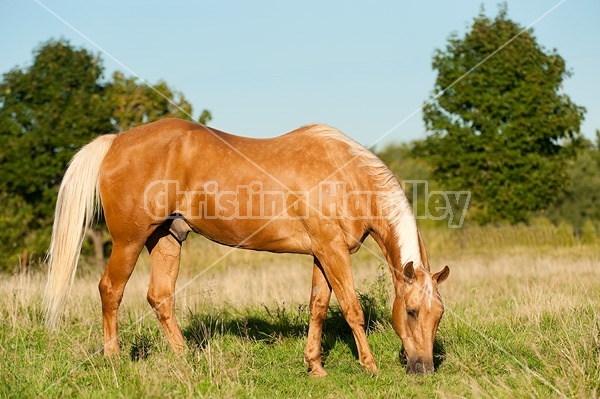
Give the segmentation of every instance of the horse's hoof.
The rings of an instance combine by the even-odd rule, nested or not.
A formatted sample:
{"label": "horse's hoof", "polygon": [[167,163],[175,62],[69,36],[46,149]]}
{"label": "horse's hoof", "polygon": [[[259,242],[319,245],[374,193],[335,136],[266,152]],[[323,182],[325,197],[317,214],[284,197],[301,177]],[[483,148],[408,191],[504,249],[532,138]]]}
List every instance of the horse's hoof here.
{"label": "horse's hoof", "polygon": [[369,373],[372,374],[376,374],[379,372],[378,368],[374,362],[373,364],[365,365],[364,366],[365,370]]}
{"label": "horse's hoof", "polygon": [[310,377],[323,377],[327,376],[327,373],[324,368],[320,367],[321,368],[315,368],[310,371],[309,374]]}
{"label": "horse's hoof", "polygon": [[120,352],[118,347],[111,347],[105,346],[103,351],[104,357],[111,358],[118,357]]}

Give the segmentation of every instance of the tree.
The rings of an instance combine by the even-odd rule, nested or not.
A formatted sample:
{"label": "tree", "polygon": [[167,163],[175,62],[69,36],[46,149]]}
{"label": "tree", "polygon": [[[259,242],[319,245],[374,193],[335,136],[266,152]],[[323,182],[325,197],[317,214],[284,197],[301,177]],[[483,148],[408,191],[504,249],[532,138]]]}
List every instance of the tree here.
{"label": "tree", "polygon": [[[103,98],[103,88],[98,82],[103,72],[99,59],[83,49],[76,49],[62,41],[50,41],[34,52],[34,62],[29,68],[15,69],[5,74],[0,86],[0,192],[10,206],[3,208],[0,230],[12,238],[0,242],[3,256],[0,261],[5,267],[15,261],[17,255],[35,253],[42,257],[48,245],[57,188],[66,165],[77,149],[99,134],[111,131],[110,110]],[[20,223],[15,224],[13,219],[17,214]]]}
{"label": "tree", "polygon": [[175,117],[191,120],[192,107],[182,94],[171,90],[164,81],[152,86],[138,83],[137,78],[128,78],[118,71],[113,74],[113,80],[106,86],[106,93],[107,99],[112,109],[112,120],[116,131],[126,131],[137,125],[154,121],[167,117]]}
{"label": "tree", "polygon": [[531,30],[525,30],[507,17],[506,4],[493,20],[481,13],[463,38],[451,34],[446,48],[435,52],[432,65],[437,74],[433,95],[423,112],[423,118],[430,134],[419,150],[427,156],[433,168],[433,175],[448,190],[472,190],[470,215],[482,223],[504,220],[515,222],[527,220],[531,212],[544,209],[555,202],[567,183],[566,161],[575,154],[573,149],[581,137],[579,131],[585,109],[574,104],[561,88],[562,80],[572,75],[566,68],[564,59],[554,50],[548,51],[538,44]]}
{"label": "tree", "polygon": [[588,142],[578,151],[578,155],[576,159],[570,162],[567,169],[569,177],[569,184],[566,189],[559,197],[556,206],[548,210],[548,215],[553,221],[557,222],[563,220],[569,222],[574,228],[577,233],[581,234],[585,227],[586,223],[590,223],[597,228],[600,226],[600,131],[596,131],[596,145]]}
{"label": "tree", "polygon": [[[192,107],[182,94],[173,90],[163,81],[150,88],[116,72],[112,82],[103,82],[101,59],[84,49],[75,48],[65,41],[48,41],[35,50],[33,64],[23,69],[16,68],[5,74],[0,82],[0,203],[0,270],[12,270],[20,257],[23,262],[44,256],[49,242],[58,187],[67,164],[78,149],[100,134],[118,132],[146,122],[169,116],[191,119]],[[102,263],[102,233],[92,229],[89,233],[94,243],[97,262]],[[210,120],[210,112],[204,110],[201,117],[205,123]]]}

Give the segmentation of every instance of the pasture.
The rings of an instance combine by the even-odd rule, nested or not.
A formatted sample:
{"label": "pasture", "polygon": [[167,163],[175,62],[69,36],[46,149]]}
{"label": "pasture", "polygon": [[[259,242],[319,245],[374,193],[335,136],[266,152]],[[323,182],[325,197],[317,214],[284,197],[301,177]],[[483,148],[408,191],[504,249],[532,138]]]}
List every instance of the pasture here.
{"label": "pasture", "polygon": [[149,259],[145,252],[139,260],[120,307],[121,356],[109,360],[102,356],[102,327],[101,308],[97,285],[102,271],[85,264],[80,267],[68,304],[62,328],[58,333],[47,332],[43,326],[41,302],[45,280],[45,273],[0,277],[0,397],[124,397],[240,397],[387,398],[391,397],[488,398],[597,398],[600,393],[600,241],[594,236],[575,239],[568,227],[539,223],[529,226],[446,229],[422,227],[432,267],[435,271],[447,264],[452,268],[449,279],[439,288],[446,308],[437,337],[435,350],[437,373],[423,377],[406,375],[400,354],[401,342],[391,327],[389,308],[390,275],[375,244],[370,239],[352,259],[356,284],[368,323],[368,339],[381,372],[371,377],[358,363],[354,340],[334,300],[323,333],[324,365],[329,374],[326,378],[309,378],[303,358],[307,327],[312,258],[304,256],[251,252],[221,247],[195,235],[185,243],[176,299],[177,314],[189,347],[181,356],[173,355],[146,298],[149,275]]}

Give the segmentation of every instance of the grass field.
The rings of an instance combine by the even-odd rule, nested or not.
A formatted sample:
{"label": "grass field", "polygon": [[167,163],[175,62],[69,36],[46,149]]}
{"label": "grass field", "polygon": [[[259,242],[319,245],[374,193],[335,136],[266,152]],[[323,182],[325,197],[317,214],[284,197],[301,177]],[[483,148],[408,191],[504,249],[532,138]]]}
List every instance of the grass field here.
{"label": "grass field", "polygon": [[488,228],[453,230],[424,230],[432,266],[437,271],[445,264],[451,265],[450,279],[439,288],[447,308],[436,341],[437,373],[425,377],[407,376],[399,357],[401,344],[390,325],[389,310],[385,303],[392,283],[371,241],[353,257],[355,280],[368,320],[369,340],[381,372],[371,377],[359,365],[352,336],[334,303],[328,315],[323,343],[327,378],[309,378],[302,360],[308,320],[307,302],[310,290],[311,258],[232,250],[195,238],[185,243],[177,297],[178,316],[189,346],[182,356],[173,355],[145,298],[149,274],[148,257],[142,256],[128,286],[120,312],[122,356],[106,360],[101,353],[102,337],[100,303],[96,287],[101,272],[85,265],[80,268],[60,333],[49,333],[44,329],[40,308],[45,276],[38,274],[0,277],[0,397],[30,398],[35,397],[295,397],[332,398],[346,397],[487,398],[597,398],[600,394],[600,246],[596,237],[579,243],[566,228],[540,224],[532,227]]}

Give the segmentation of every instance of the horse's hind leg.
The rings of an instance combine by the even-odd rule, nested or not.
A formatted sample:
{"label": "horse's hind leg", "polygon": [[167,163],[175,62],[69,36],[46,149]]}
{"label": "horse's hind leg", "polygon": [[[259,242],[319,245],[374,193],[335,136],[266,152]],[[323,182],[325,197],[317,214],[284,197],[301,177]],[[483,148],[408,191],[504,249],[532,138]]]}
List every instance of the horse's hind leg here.
{"label": "horse's hind leg", "polygon": [[174,306],[174,291],[180,263],[181,243],[165,228],[161,226],[151,235],[146,244],[151,256],[151,274],[147,300],[155,311],[165,333],[172,350],[176,352],[181,350],[184,346],[184,339],[175,317]]}
{"label": "horse's hind leg", "polygon": [[308,330],[308,337],[304,357],[309,366],[310,375],[315,376],[324,376],[327,374],[322,365],[321,353],[322,349],[321,347],[323,326],[330,300],[331,294],[331,287],[323,274],[322,267],[316,258],[313,268],[312,287],[310,303],[310,322]]}
{"label": "horse's hind leg", "polygon": [[124,288],[134,268],[140,252],[143,247],[143,242],[133,241],[114,241],[111,255],[102,278],[99,284],[99,290],[101,295],[103,319],[104,341],[104,355],[115,355],[119,353],[118,336],[118,322],[117,318],[118,308],[122,299]]}

